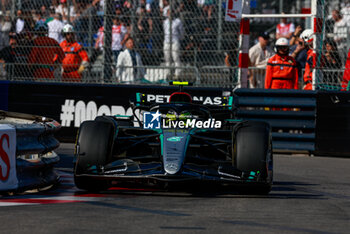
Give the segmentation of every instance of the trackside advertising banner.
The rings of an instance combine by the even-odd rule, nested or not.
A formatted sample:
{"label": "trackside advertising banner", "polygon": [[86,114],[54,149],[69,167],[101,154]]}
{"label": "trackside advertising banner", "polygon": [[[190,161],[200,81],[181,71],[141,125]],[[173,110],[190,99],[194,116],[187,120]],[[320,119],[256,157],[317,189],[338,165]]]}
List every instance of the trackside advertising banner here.
{"label": "trackside advertising banner", "polygon": [[8,190],[17,189],[18,187],[18,182],[16,174],[16,131],[14,127],[10,125],[6,124],[0,124],[0,191],[4,191]]}
{"label": "trackside advertising banner", "polygon": [[[14,82],[8,83],[8,111],[38,115],[52,118],[61,123],[62,129],[55,135],[59,140],[65,142],[74,142],[78,128],[83,121],[88,120],[93,120],[96,116],[105,115],[132,115],[132,109],[129,102],[136,102],[136,93],[141,93],[145,94],[145,101],[152,103],[163,103],[168,102],[171,93],[178,91],[180,87],[174,86],[157,86],[135,85],[112,85],[90,84],[54,83]],[[230,89],[216,88],[184,87],[184,92],[189,92],[193,97],[193,102],[209,105],[221,105],[223,92],[230,92]]]}

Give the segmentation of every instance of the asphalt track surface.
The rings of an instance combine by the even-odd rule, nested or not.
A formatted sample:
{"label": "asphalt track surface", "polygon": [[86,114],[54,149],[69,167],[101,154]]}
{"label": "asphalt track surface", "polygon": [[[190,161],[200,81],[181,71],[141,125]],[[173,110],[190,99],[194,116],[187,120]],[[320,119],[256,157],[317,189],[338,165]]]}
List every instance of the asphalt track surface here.
{"label": "asphalt track surface", "polygon": [[92,194],[78,190],[74,185],[72,174],[72,160],[73,146],[63,144],[57,151],[60,155],[62,160],[57,166],[57,170],[61,176],[61,183],[49,190],[12,196],[0,196],[0,233],[219,233],[350,233],[350,158],[311,157],[303,155],[275,155],[274,167],[275,171],[274,178],[275,182],[271,194],[264,196],[240,195],[234,191],[209,191],[213,188],[203,188],[198,191],[166,191],[142,189],[115,188],[99,194]]}

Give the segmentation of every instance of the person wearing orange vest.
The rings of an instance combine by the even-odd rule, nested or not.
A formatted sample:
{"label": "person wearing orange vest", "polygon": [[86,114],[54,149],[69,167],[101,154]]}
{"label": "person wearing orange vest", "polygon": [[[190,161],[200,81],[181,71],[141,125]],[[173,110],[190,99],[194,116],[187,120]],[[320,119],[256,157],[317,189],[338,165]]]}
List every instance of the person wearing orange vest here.
{"label": "person wearing orange vest", "polygon": [[313,71],[316,65],[316,54],[313,48],[314,34],[312,30],[310,29],[305,29],[300,36],[301,39],[304,40],[305,46],[309,48],[307,52],[307,58],[305,67],[304,78],[303,76],[304,84],[303,89],[306,90],[312,90],[312,81]]}
{"label": "person wearing orange vest", "polygon": [[63,50],[65,54],[65,57],[62,62],[63,73],[62,74],[62,80],[65,81],[76,82],[80,82],[82,77],[82,73],[89,65],[89,58],[87,53],[80,44],[76,41],[73,26],[67,23],[63,28],[63,35],[65,39],[60,45]]}
{"label": "person wearing orange vest", "polygon": [[61,64],[65,56],[63,51],[57,41],[47,36],[48,30],[48,26],[42,22],[38,22],[35,27],[35,31],[37,36],[33,42],[33,47],[30,54],[28,58],[28,62],[31,66],[34,78],[45,78],[54,79],[54,72]]}
{"label": "person wearing orange vest", "polygon": [[275,48],[276,54],[269,59],[267,63],[266,69],[265,82],[265,89],[298,89],[298,71],[296,62],[294,58],[288,55],[289,53],[289,44],[287,38],[279,38],[275,44]]}
{"label": "person wearing orange vest", "polygon": [[348,85],[349,87],[350,75],[350,49],[349,49],[347,57],[347,62],[346,60],[345,68],[343,76],[343,78],[341,86],[342,86],[341,90],[343,91],[347,91],[349,90]]}

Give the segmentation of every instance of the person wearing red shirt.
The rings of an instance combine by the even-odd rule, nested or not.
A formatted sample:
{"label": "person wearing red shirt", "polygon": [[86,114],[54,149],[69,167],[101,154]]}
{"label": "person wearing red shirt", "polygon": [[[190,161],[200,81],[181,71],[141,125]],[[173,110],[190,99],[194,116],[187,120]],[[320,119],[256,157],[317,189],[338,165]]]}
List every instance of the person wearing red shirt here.
{"label": "person wearing red shirt", "polygon": [[348,91],[349,90],[348,85],[349,87],[350,75],[350,49],[349,49],[347,57],[347,62],[346,60],[345,68],[343,76],[342,85],[342,89],[340,90],[344,91]]}
{"label": "person wearing red shirt", "polygon": [[63,70],[62,79],[64,81],[76,82],[80,82],[82,77],[82,73],[89,65],[89,58],[87,53],[80,44],[76,41],[73,26],[68,24],[63,27],[63,34],[65,39],[60,45],[63,50],[65,54],[65,57],[62,62],[62,66]]}
{"label": "person wearing red shirt", "polygon": [[276,39],[283,38],[291,39],[292,36],[295,30],[295,25],[293,23],[289,22],[287,22],[287,18],[283,17],[285,18],[281,18],[281,22],[277,25],[276,30]]}
{"label": "person wearing red shirt", "polygon": [[63,51],[57,41],[47,36],[48,32],[48,26],[42,22],[38,22],[35,27],[35,31],[37,36],[33,42],[33,47],[30,54],[28,58],[28,62],[31,66],[34,78],[45,78],[54,79],[54,70],[58,68],[65,56]]}
{"label": "person wearing red shirt", "polygon": [[289,53],[289,44],[287,38],[281,38],[276,41],[275,48],[276,54],[269,59],[267,63],[266,69],[265,82],[265,89],[298,89],[298,71],[296,62],[294,58],[288,55]]}

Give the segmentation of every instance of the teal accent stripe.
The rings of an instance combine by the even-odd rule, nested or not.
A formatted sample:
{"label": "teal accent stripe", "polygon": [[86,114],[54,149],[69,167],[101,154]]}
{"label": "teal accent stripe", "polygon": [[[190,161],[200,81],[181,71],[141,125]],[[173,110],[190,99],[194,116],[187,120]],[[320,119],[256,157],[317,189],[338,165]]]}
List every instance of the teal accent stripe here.
{"label": "teal accent stripe", "polygon": [[229,97],[229,101],[228,105],[230,110],[232,109],[233,101],[233,97],[231,96]]}
{"label": "teal accent stripe", "polygon": [[137,102],[141,102],[141,98],[140,97],[141,93],[136,93],[136,100]]}
{"label": "teal accent stripe", "polygon": [[164,140],[164,136],[162,133],[159,138],[160,138],[161,150],[161,154],[163,157],[163,148]]}

